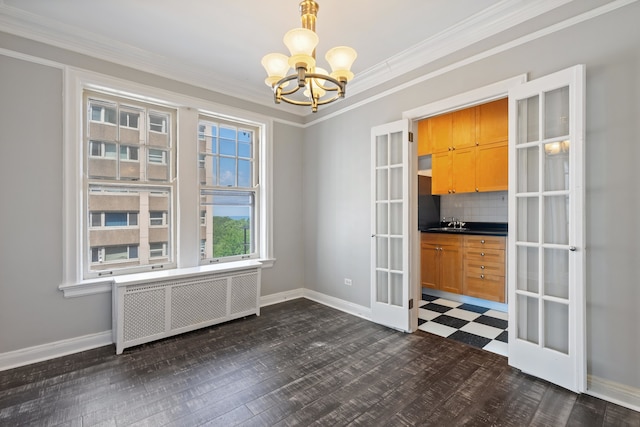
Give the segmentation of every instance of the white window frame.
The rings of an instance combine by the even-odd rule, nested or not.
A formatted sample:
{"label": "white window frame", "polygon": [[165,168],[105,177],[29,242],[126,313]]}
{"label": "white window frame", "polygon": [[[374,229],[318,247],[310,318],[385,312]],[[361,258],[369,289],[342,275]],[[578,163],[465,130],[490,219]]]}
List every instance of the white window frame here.
{"label": "white window frame", "polygon": [[[89,156],[93,158],[101,158],[113,160],[118,160],[119,156],[119,153],[117,148],[117,144],[111,142],[107,142],[96,140],[90,140],[89,145],[90,145],[89,150]],[[115,153],[115,157],[110,157],[105,154],[107,154],[106,145],[112,145],[116,147]],[[100,153],[99,155],[93,155],[93,148],[96,144],[101,148],[99,149]]]}
{"label": "white window frame", "polygon": [[177,140],[195,143],[181,143],[178,147],[178,159],[177,170],[183,173],[178,181],[177,190],[181,214],[176,220],[177,233],[182,237],[176,241],[177,266],[174,271],[178,273],[196,268],[200,271],[215,271],[233,267],[233,262],[227,267],[221,264],[200,266],[199,219],[199,187],[197,183],[197,160],[198,118],[200,114],[226,116],[235,121],[244,121],[249,125],[258,127],[260,131],[260,174],[259,181],[261,186],[259,210],[255,213],[260,235],[258,253],[263,269],[274,265],[272,232],[273,226],[272,214],[273,208],[272,168],[273,162],[273,119],[266,116],[157,88],[70,67],[65,67],[64,128],[63,176],[64,180],[63,203],[63,276],[59,289],[63,291],[65,297],[77,297],[112,291],[113,277],[83,278],[83,229],[89,218],[83,209],[84,197],[82,183],[83,148],[79,142],[83,140],[81,124],[87,119],[82,100],[83,90],[105,91],[117,96],[127,97],[150,103],[158,103],[178,109],[178,128]]}
{"label": "white window frame", "polygon": [[[139,163],[140,159],[140,155],[141,151],[140,147],[135,145],[131,145],[121,144],[120,147],[120,151],[118,154],[120,162],[121,161]],[[135,149],[137,152],[137,159],[131,159],[131,149]],[[122,148],[126,149],[126,158],[122,158]]]}

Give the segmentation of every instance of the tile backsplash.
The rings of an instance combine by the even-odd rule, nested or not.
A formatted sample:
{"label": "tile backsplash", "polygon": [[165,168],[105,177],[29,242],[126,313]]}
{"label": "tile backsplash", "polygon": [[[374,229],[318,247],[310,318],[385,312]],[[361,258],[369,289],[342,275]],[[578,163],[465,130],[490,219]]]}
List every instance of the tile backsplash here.
{"label": "tile backsplash", "polygon": [[508,222],[508,194],[505,190],[500,192],[472,193],[445,195],[441,196],[441,216],[446,218],[455,217],[456,219],[468,222],[500,222],[504,223]]}

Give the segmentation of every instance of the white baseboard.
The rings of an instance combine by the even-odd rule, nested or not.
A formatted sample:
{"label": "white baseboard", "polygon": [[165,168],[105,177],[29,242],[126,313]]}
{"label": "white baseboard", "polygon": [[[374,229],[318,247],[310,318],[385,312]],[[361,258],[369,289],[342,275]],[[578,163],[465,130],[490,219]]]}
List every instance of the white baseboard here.
{"label": "white baseboard", "polygon": [[303,289],[301,288],[292,290],[263,296],[260,297],[260,307],[263,307],[283,302],[288,300],[295,299],[303,297]]}
{"label": "white baseboard", "polygon": [[371,310],[372,309],[337,298],[308,289],[303,289],[303,296],[308,299],[339,310],[362,318],[367,320],[371,320]]}
{"label": "white baseboard", "polygon": [[640,412],[640,389],[604,379],[590,375],[587,375],[587,389],[586,394],[596,397],[621,406]]}
{"label": "white baseboard", "polygon": [[110,330],[104,332],[88,335],[36,346],[0,354],[0,371],[6,370],[51,359],[95,348],[112,344],[112,333]]}

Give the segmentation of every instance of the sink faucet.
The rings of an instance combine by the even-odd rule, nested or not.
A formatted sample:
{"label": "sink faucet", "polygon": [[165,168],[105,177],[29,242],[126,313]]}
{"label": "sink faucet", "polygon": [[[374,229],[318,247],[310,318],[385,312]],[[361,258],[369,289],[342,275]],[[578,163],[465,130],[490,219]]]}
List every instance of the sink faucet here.
{"label": "sink faucet", "polygon": [[[463,228],[466,223],[456,219],[455,217],[451,217],[451,221],[449,222],[447,226],[449,227],[458,228]],[[446,222],[446,218],[443,218],[444,222]]]}

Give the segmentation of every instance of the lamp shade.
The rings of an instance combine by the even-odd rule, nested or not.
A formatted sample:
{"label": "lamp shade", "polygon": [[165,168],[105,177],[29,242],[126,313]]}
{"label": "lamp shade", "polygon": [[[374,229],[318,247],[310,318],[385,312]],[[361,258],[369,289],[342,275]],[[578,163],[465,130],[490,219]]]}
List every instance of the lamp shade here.
{"label": "lamp shade", "polygon": [[273,53],[263,56],[261,63],[266,71],[268,76],[265,82],[268,86],[272,87],[274,83],[275,83],[284,77],[287,73],[290,67],[288,61],[289,58],[286,55],[278,53]]}
{"label": "lamp shade", "polygon": [[353,48],[346,46],[339,46],[331,49],[326,53],[325,57],[331,67],[332,71],[331,75],[336,78],[340,79],[341,78],[348,81],[353,78],[353,74],[350,69],[357,56],[356,52]]}
{"label": "lamp shade", "polygon": [[296,28],[287,32],[284,37],[283,40],[290,52],[289,65],[294,68],[298,68],[300,64],[301,64],[308,70],[315,66],[315,60],[313,56],[313,53],[319,41],[317,34],[311,30],[303,28]]}
{"label": "lamp shade", "polygon": [[[325,80],[317,78],[308,78],[307,81],[306,87],[303,93],[306,97],[311,98],[311,94],[310,85],[313,89],[313,92],[316,98],[319,98],[325,95],[326,91],[323,87],[323,83],[325,83]],[[327,75],[327,71],[320,67],[316,67],[312,72],[316,74],[320,74]]]}

